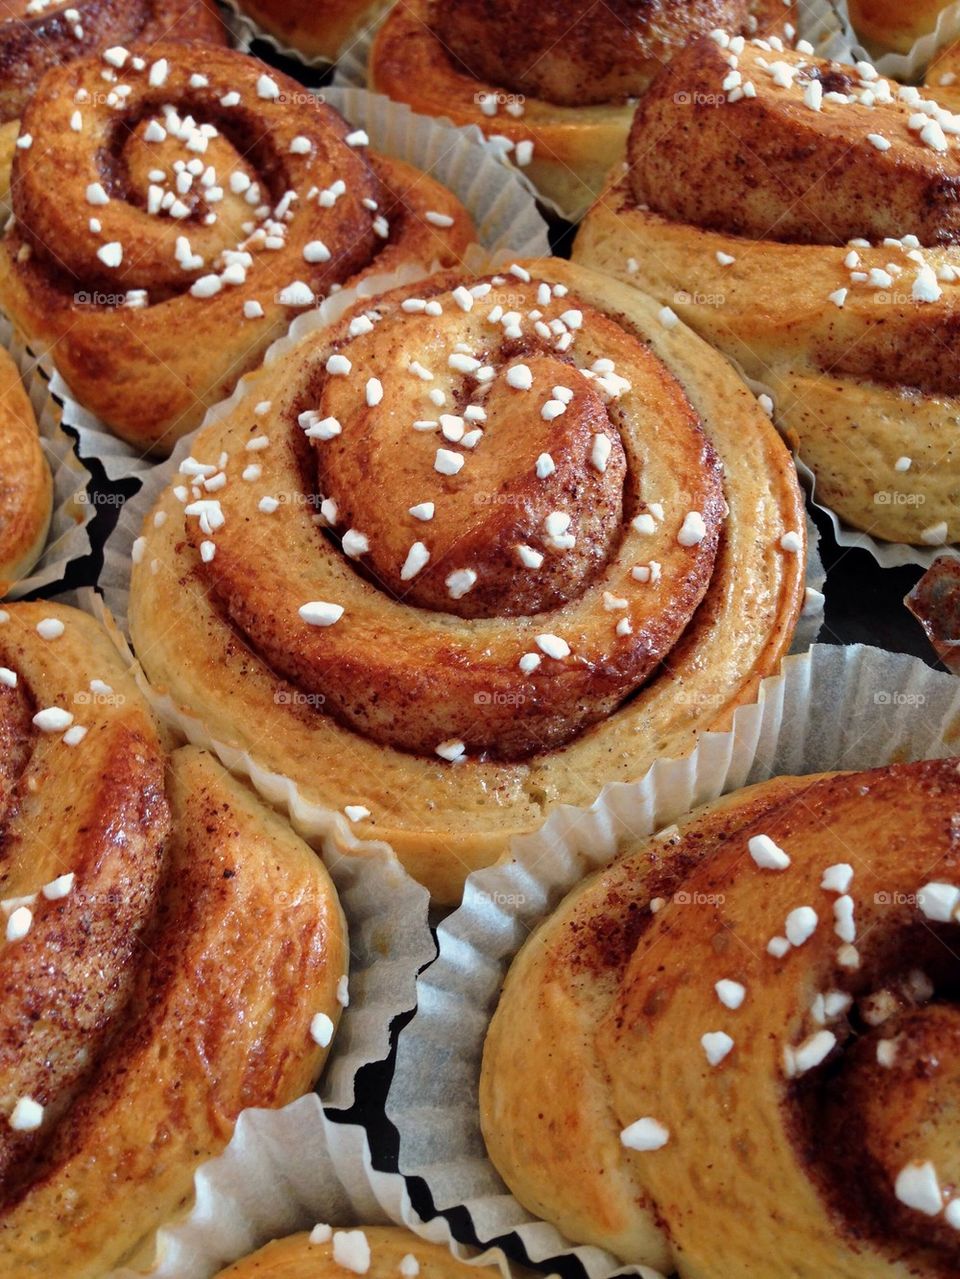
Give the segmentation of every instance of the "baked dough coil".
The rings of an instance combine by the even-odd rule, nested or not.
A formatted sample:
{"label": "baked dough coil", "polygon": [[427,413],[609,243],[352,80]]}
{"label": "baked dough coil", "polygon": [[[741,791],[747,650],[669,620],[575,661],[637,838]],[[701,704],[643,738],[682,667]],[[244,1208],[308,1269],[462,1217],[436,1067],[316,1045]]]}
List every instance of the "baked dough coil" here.
{"label": "baked dough coil", "polygon": [[226,31],[211,0],[167,0],[46,0],[7,0],[0,18],[0,209],[7,211],[10,176],[21,112],[45,72],[56,65],[137,40],[150,43],[160,40],[203,40],[218,44],[225,43]]}
{"label": "baked dough coil", "polygon": [[4,594],[20,579],[27,575],[40,556],[46,542],[52,513],[53,491],[52,476],[41,446],[34,413],[14,362],[5,350],[0,349],[0,595]]}
{"label": "baked dough coil", "polygon": [[335,890],[317,857],[287,826],[202,751],[186,747],[166,757],[152,717],[104,629],[76,610],[40,603],[11,605],[0,622],[0,808],[3,821],[0,1063],[0,1271],[11,1279],[53,1275],[94,1279],[128,1258],[155,1229],[189,1202],[196,1167],[223,1150],[244,1107],[282,1105],[310,1089],[319,1075],[340,1010],[338,994],[347,963],[345,927]]}
{"label": "baked dough coil", "polygon": [[960,539],[960,396],[955,335],[960,318],[960,222],[953,192],[960,173],[955,116],[913,89],[884,81],[863,65],[853,70],[754,41],[741,49],[722,34],[698,42],[675,60],[639,105],[630,144],[630,168],[596,204],[579,232],[573,257],[652,293],[774,394],[778,422],[816,477],[818,498],[852,526],[886,541],[935,546]]}
{"label": "baked dough coil", "polygon": [[341,1279],[345,1269],[369,1275],[371,1279],[394,1279],[397,1274],[425,1279],[465,1279],[485,1271],[454,1258],[445,1246],[424,1241],[406,1230],[393,1227],[331,1227],[322,1223],[315,1230],[275,1241],[221,1272],[216,1279]]}
{"label": "baked dough coil", "polygon": [[469,217],[449,191],[399,161],[366,159],[366,137],[293,81],[234,51],[158,42],[73,62],[47,74],[24,113],[14,170],[14,221],[0,246],[0,302],[33,347],[50,351],[75,396],[126,441],[162,455],[250,370],[295,317],[337,286],[367,270],[390,271],[405,261],[451,265],[473,237]]}
{"label": "baked dough coil", "polygon": [[388,0],[237,0],[238,9],[255,20],[262,29],[272,35],[284,45],[312,58],[336,61],[362,33],[365,24],[374,19],[379,11],[387,6]]}
{"label": "baked dough coil", "polygon": [[794,6],[774,0],[699,0],[692,3],[658,0],[640,5],[633,0],[617,0],[599,7],[584,0],[540,4],[525,0],[406,0],[392,9],[377,35],[370,56],[370,86],[422,114],[451,118],[458,125],[477,125],[486,135],[510,142],[513,158],[542,194],[570,217],[579,216],[602,189],[609,168],[622,159],[633,110],[630,100],[644,91],[665,63],[691,39],[722,25],[739,31],[784,31],[794,17]]}
{"label": "baked dough coil", "polygon": [[952,1274],[958,1265],[956,1117],[956,813],[960,784],[956,759],[842,775],[780,779],[728,796],[625,856],[574,890],[526,943],[509,972],[486,1042],[480,1094],[481,1119],[490,1156],[520,1201],[573,1239],[689,1279],[786,1276],[805,1279]]}
{"label": "baked dough coil", "polygon": [[554,804],[592,802],[606,781],[638,778],[657,756],[689,750],[701,729],[723,727],[788,649],[804,593],[806,526],[791,460],[761,409],[728,368],[686,329],[664,327],[653,304],[591,272],[547,258],[481,278],[447,272],[365,303],[332,328],[317,330],[258,376],[245,400],[200,434],[143,529],[133,570],[129,623],[139,657],[156,688],[203,721],[212,737],[295,783],[303,798],[331,809],[360,810],[354,830],[389,841],[413,873],[443,901],[457,900],[467,871],[502,857],[513,834],[538,828]]}

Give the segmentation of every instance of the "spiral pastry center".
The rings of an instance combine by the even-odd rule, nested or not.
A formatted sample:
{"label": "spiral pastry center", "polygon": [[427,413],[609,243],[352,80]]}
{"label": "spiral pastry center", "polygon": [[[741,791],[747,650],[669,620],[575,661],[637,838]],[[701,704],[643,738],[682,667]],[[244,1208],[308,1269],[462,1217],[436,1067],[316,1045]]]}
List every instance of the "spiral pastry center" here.
{"label": "spiral pastry center", "polygon": [[[13,207],[26,252],[55,281],[66,275],[102,290],[114,305],[145,307],[177,295],[231,302],[248,322],[283,307],[303,307],[375,253],[371,213],[381,201],[380,183],[355,147],[342,145],[349,131],[319,102],[305,110],[292,100],[290,84],[256,64],[210,48],[199,71],[180,45],[161,43],[108,50],[100,61],[80,61],[44,81],[27,110],[23,127],[31,144],[17,150]],[[61,197],[52,201],[48,190],[51,167],[63,176]]]}
{"label": "spiral pastry center", "polygon": [[678,380],[642,340],[564,286],[515,266],[509,274],[473,279],[447,273],[382,296],[373,308],[356,309],[320,341],[302,344],[272,382],[272,397],[236,413],[237,449],[228,460],[189,459],[194,490],[183,489],[187,532],[207,588],[250,644],[280,676],[322,701],[323,710],[381,743],[453,761],[469,754],[519,760],[569,740],[614,709],[646,681],[683,634],[711,581],[725,510],[718,460]]}
{"label": "spiral pastry center", "polygon": [[[504,309],[487,281],[446,299],[443,334],[426,308],[378,319],[368,331],[340,345],[333,366],[350,361],[350,376],[326,376],[316,415],[323,424],[307,434],[323,437],[335,422],[342,428],[332,439],[314,438],[319,488],[337,509],[332,524],[343,533],[343,548],[366,547],[357,557],[374,580],[408,603],[465,617],[523,616],[546,612],[577,596],[608,562],[619,541],[628,457],[613,417],[617,379],[597,369],[587,379],[572,360],[553,350],[554,329],[573,334],[584,316],[544,286],[545,302],[531,289],[521,302],[550,336],[501,337],[518,323],[505,311],[495,328],[488,316]],[[511,288],[511,302],[522,296]]]}

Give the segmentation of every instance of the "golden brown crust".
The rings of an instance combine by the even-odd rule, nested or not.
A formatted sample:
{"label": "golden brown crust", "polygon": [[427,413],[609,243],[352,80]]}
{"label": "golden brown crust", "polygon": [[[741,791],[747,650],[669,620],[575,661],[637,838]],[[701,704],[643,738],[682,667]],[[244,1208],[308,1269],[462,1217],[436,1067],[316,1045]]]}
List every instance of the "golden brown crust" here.
{"label": "golden brown crust", "polygon": [[336,61],[361,34],[363,29],[387,4],[389,0],[238,0],[238,7],[282,43],[311,57]]}
{"label": "golden brown crust", "polygon": [[[326,1055],[309,1031],[312,1017],[322,1011],[334,1027],[340,1011],[336,988],[346,966],[345,930],[335,891],[318,859],[286,826],[204,752],[185,747],[166,760],[152,718],[109,638],[92,619],[69,608],[13,604],[0,628],[0,664],[18,680],[0,679],[2,741],[15,760],[1,775],[4,927],[23,925],[16,909],[33,911],[25,934],[0,948],[5,996],[0,1008],[0,1271],[14,1279],[53,1274],[94,1279],[121,1261],[190,1198],[195,1169],[222,1150],[243,1107],[282,1105],[311,1087]],[[11,1116],[25,1098],[41,1106],[39,1127],[14,1127]],[[58,707],[74,716],[70,728],[34,716]]]}
{"label": "golden brown crust", "polygon": [[955,674],[960,674],[960,562],[952,557],[940,557],[927,571],[904,600],[906,607],[917,618],[941,661]]}
{"label": "golden brown crust", "polygon": [[[737,57],[737,75],[756,89],[756,96],[724,101],[731,54],[706,37],[675,58],[638,107],[629,142],[630,184],[635,200],[672,220],[758,240],[841,245],[857,236],[875,241],[911,233],[924,245],[954,243],[960,235],[960,152],[937,150],[921,141],[919,129],[909,127],[917,107],[898,98],[867,103],[829,101],[816,111],[805,102],[806,87],[818,81],[820,93],[849,95],[860,85],[859,74],[833,63],[788,51],[775,53],[748,43]],[[771,69],[791,76],[789,89],[778,84]],[[881,151],[869,139],[879,136],[891,143]]]}
{"label": "golden brown crust", "polygon": [[[89,689],[90,678],[110,679],[119,665],[104,634],[82,614],[42,604],[8,606],[8,620],[0,625],[0,664],[18,677],[16,687],[0,684],[0,715],[9,703],[26,699],[31,715],[57,707],[90,729],[80,744],[71,748],[60,735],[30,728],[18,775],[11,783],[3,830],[2,897],[5,924],[22,897],[34,916],[27,936],[0,949],[4,990],[23,992],[20,999],[6,998],[0,1006],[0,1111],[7,1119],[20,1096],[29,1096],[45,1107],[63,1108],[81,1085],[88,1062],[102,1051],[112,1023],[129,995],[132,964],[152,915],[170,821],[163,789],[163,754],[151,718],[127,679],[101,695]],[[19,1183],[37,1137],[13,1132],[5,1121],[0,1126],[0,1182],[6,1195]],[[65,874],[75,874],[78,888],[62,900],[46,901],[39,889]],[[61,637],[43,639],[36,630],[48,618],[67,627]],[[109,910],[96,910],[96,902],[112,903]],[[15,708],[16,721],[22,726],[23,713]]]}
{"label": "golden brown crust", "polygon": [[[455,1259],[445,1246],[424,1241],[404,1229],[382,1226],[354,1226],[336,1230],[337,1234],[352,1233],[362,1235],[370,1252],[370,1267],[365,1273],[372,1279],[395,1279],[402,1260],[410,1256],[417,1262],[421,1279],[466,1279],[483,1271]],[[303,1233],[272,1242],[255,1253],[220,1272],[216,1279],[342,1279],[344,1267],[334,1259],[334,1243],[311,1243],[309,1233]]]}
{"label": "golden brown crust", "polygon": [[[281,676],[320,701],[326,714],[378,743],[429,756],[443,741],[460,740],[468,754],[511,761],[557,748],[606,715],[646,681],[688,626],[709,585],[725,510],[717,460],[679,384],[643,345],[571,291],[542,302],[540,281],[466,279],[481,294],[466,313],[454,298],[465,278],[458,274],[408,286],[377,299],[373,328],[351,339],[349,319],[291,362],[282,401],[257,424],[289,458],[266,485],[241,482],[249,455],[237,449],[217,498],[224,525],[214,530],[188,512],[184,530],[195,551],[216,547],[198,575],[254,650]],[[443,412],[427,431],[411,425],[434,410],[425,383],[410,366],[442,376],[462,353],[491,376],[481,383],[469,373],[451,379],[446,408],[484,413],[479,425]],[[512,338],[485,317],[495,308],[525,317],[536,311],[547,326],[576,316],[576,342],[560,354],[555,330]],[[346,610],[335,626],[306,625],[298,611],[311,600],[328,601]],[[642,554],[657,560],[670,590],[639,589],[631,571]],[[309,496],[314,492],[336,505],[328,524],[344,551],[312,526]],[[643,410],[622,406],[620,387],[590,372],[600,359],[611,361]],[[632,519],[660,520],[647,512],[660,503],[670,510],[660,534],[634,531]],[[700,541],[682,545],[679,530],[690,510],[704,523]],[[570,644],[567,656],[544,655],[537,641],[545,630]],[[280,492],[295,521],[258,509],[263,497]],[[464,464],[458,475],[437,475],[438,447]],[[444,317],[402,309],[410,298],[434,300]],[[300,422],[323,432],[302,457]],[[433,502],[437,513],[426,523],[409,514],[412,504]],[[350,361],[349,377],[324,373],[331,357]],[[374,378],[383,398],[372,410],[364,392]],[[425,550],[430,561],[410,571],[410,548]],[[529,390],[510,386],[511,370],[529,374]],[[248,430],[249,407],[236,413],[240,434]],[[537,670],[523,676],[523,654],[533,654]],[[557,512],[568,522],[555,536],[549,530]],[[560,416],[545,423],[542,408],[559,405]],[[303,493],[295,493],[300,464],[308,477]],[[556,470],[541,479],[538,468],[544,456]],[[672,473],[684,477],[680,493],[669,490]],[[324,438],[329,421],[341,429],[332,440]],[[591,459],[604,443],[603,470]],[[467,449],[465,428],[481,432]],[[368,549],[351,549],[359,531]],[[542,562],[524,562],[524,549]]]}
{"label": "golden brown crust", "polygon": [[0,123],[18,118],[44,73],[52,67],[108,48],[137,41],[152,43],[162,40],[202,40],[218,44],[226,44],[226,32],[212,0],[54,0],[32,11],[27,0],[0,0]]}
{"label": "golden brown crust", "polygon": [[14,362],[5,350],[0,350],[0,595],[5,594],[12,584],[27,575],[39,557],[46,542],[52,512],[53,492],[52,476],[41,446],[35,417]]}
{"label": "golden brown crust", "polygon": [[[287,78],[236,52],[206,48],[199,80],[196,56],[184,45],[159,44],[143,48],[141,70],[135,45],[121,73],[132,86],[123,111],[105,101],[98,58],[72,63],[47,76],[24,116],[23,131],[37,142],[16,152],[15,223],[0,246],[0,296],[15,323],[34,345],[50,350],[77,398],[129,442],[161,455],[201,420],[206,408],[228,395],[240,374],[257,365],[266,349],[313,300],[372,266],[389,271],[398,260],[455,262],[471,236],[470,219],[447,190],[393,161],[369,163],[339,116]],[[179,115],[158,107],[150,76],[163,79],[162,104],[179,103]],[[204,164],[206,169],[183,189],[182,163]],[[64,196],[52,202],[47,197],[54,171]],[[424,217],[431,210],[453,220],[439,227]],[[383,207],[399,212],[392,225],[384,218]],[[197,136],[197,124],[216,133]],[[79,109],[81,130],[70,127]],[[140,120],[128,133],[123,120]]]}
{"label": "golden brown crust", "polygon": [[[525,0],[488,6],[464,5],[451,14],[449,5],[432,6],[430,0],[408,0],[395,6],[379,30],[370,54],[370,87],[408,105],[418,113],[448,118],[458,125],[475,125],[487,134],[507,139],[516,149],[512,157],[544,196],[557,203],[568,217],[579,218],[602,188],[606,174],[622,157],[633,108],[615,93],[612,101],[566,94],[571,77],[581,87],[594,76],[567,65],[571,45],[566,39],[553,46],[553,60],[528,56],[528,36],[511,42],[501,37],[500,25],[505,19],[524,27],[551,26],[557,5],[532,5]],[[633,69],[636,93],[648,84],[662,64],[651,48],[661,40],[671,47],[681,36],[691,5],[665,5],[658,0],[635,10],[645,31],[652,10],[671,9],[671,21],[656,24],[656,33],[634,57],[634,45],[625,38],[620,58],[611,61],[611,76],[621,78],[624,57]],[[620,19],[606,5],[592,10],[577,29],[583,32],[581,53],[589,49],[597,26],[607,31],[608,54],[624,32]],[[505,58],[525,69],[544,68],[556,97],[534,91],[526,96],[499,73]],[[475,68],[452,54],[448,43],[432,24],[450,20],[471,32],[471,48],[489,51]],[[776,30],[792,16],[792,9],[773,0],[757,7],[764,29]],[[725,0],[708,0],[696,7],[699,21],[706,10],[725,6]]]}
{"label": "golden brown crust", "polygon": [[849,0],[848,10],[858,35],[877,53],[889,52],[908,53],[916,40],[935,29],[939,13],[946,7],[942,0],[918,0],[906,7],[900,0]]}
{"label": "golden brown crust", "polygon": [[[811,57],[747,46],[739,57],[706,41],[676,59],[640,111],[631,146],[636,165],[627,176],[617,175],[579,231],[573,256],[651,293],[741,366],[746,374],[771,389],[780,425],[817,477],[818,497],[849,523],[882,540],[931,545],[956,540],[957,446],[954,403],[960,389],[954,357],[960,272],[952,190],[957,152],[952,144],[942,154],[920,138],[920,125],[936,116],[921,113],[922,93],[839,71],[856,101],[834,101],[825,94],[816,111],[799,83],[777,84],[774,77],[819,74],[823,86],[833,85],[834,68]],[[743,85],[717,93],[728,65],[718,55],[733,57],[744,85],[754,84],[757,97],[735,99]],[[830,173],[830,179],[812,182],[806,196],[793,185],[801,171]],[[657,148],[648,149],[644,140],[659,129],[666,133]],[[694,171],[709,177],[693,191],[689,185]],[[694,87],[682,102],[680,84]]]}
{"label": "golden brown crust", "polygon": [[[952,937],[958,925],[932,923],[923,890],[929,879],[954,880],[952,825],[960,788],[957,760],[946,760],[822,778],[779,779],[729,797],[684,825],[668,845],[652,842],[574,892],[524,948],[511,971],[488,1039],[482,1099],[491,1151],[510,1182],[529,1196],[540,1188],[575,1240],[604,1241],[594,1204],[615,1184],[614,1204],[630,1223],[645,1204],[647,1236],[626,1234],[625,1258],[644,1261],[659,1242],[659,1266],[699,1279],[768,1274],[770,1256],[799,1279],[830,1273],[847,1279],[952,1273],[957,1263],[957,1235],[935,1208],[925,1217],[896,1190],[903,1167],[930,1160],[940,1176],[945,1207],[956,1183],[952,1106],[945,1104],[956,1075],[950,1055],[955,1033]],[[549,1128],[567,1108],[555,1070],[588,1078],[589,1111],[555,1136]],[[624,1147],[619,1135],[643,1118],[654,1120],[667,1134],[659,1148]],[[532,1078],[510,1070],[519,1039],[528,1044],[541,1044]],[[769,840],[791,859],[783,870],[760,866]],[[588,1156],[577,1160],[582,1128]]]}
{"label": "golden brown crust", "polygon": [[[352,363],[348,377],[323,376],[332,337],[319,332],[262,374],[231,416],[198,438],[189,470],[159,499],[164,518],[147,520],[133,572],[131,625],[138,652],[156,685],[205,723],[214,740],[245,750],[261,767],[291,778],[308,801],[333,809],[361,805],[360,834],[388,839],[408,867],[443,900],[456,900],[468,869],[503,856],[512,834],[537,828],[557,802],[591,803],[607,780],[637,778],[657,755],[687,750],[702,728],[723,726],[788,648],[804,590],[803,508],[789,456],[744,387],[686,331],[666,329],[636,294],[553,259],[521,265],[521,276],[481,282],[467,312],[452,298],[450,277],[411,288],[413,311],[388,297],[371,306],[350,343],[331,335]],[[432,521],[448,519],[444,590],[483,586],[476,566],[458,559],[457,520],[471,522],[475,483],[482,526],[500,536],[509,517],[486,521],[485,508],[516,485],[524,503],[517,512],[535,557],[562,555],[583,511],[569,483],[558,509],[572,524],[547,535],[536,487],[511,467],[535,461],[511,442],[511,414],[523,432],[532,429],[556,385],[575,391],[570,412],[600,411],[587,390],[612,401],[601,410],[630,458],[626,501],[613,556],[598,577],[576,581],[569,603],[535,617],[468,617],[412,606],[383,587],[355,535],[377,536],[358,524],[341,552],[348,513],[377,511],[392,565],[418,541],[432,553]],[[488,418],[473,449],[439,435],[439,414],[483,402],[469,370],[453,371],[447,360],[462,337],[493,369]],[[367,457],[368,495],[326,489],[297,424],[302,412],[320,458],[333,440]],[[573,341],[537,357],[539,335],[529,309],[553,318],[568,313]],[[731,510],[714,557],[711,539],[723,516],[715,507],[714,448],[725,466],[723,497]],[[491,559],[491,594],[509,600],[520,557],[507,566]],[[317,497],[344,503],[334,514],[335,536],[315,524]],[[434,472],[437,448],[465,460],[458,478]],[[631,699],[623,693],[657,653],[670,655]],[[509,386],[505,371],[529,359],[531,391]],[[678,539],[690,513],[704,516],[703,537]],[[366,399],[370,376],[380,382],[384,398],[372,413]],[[299,610],[317,602],[345,609],[313,618]],[[406,442],[393,458],[380,444],[395,441],[397,419]],[[419,521],[409,510],[433,501],[434,518]],[[498,315],[522,334],[503,343]],[[331,381],[343,403],[334,416],[326,397]],[[529,748],[532,741],[567,740],[564,749]],[[629,392],[606,363],[610,358],[633,384]],[[429,412],[437,424],[426,432],[412,426]],[[478,573],[475,583],[446,579],[464,570]],[[592,449],[569,474],[593,468]],[[424,749],[418,754],[390,745],[398,739]],[[537,358],[551,375],[533,382]],[[212,475],[224,454],[226,484]],[[590,728],[603,706],[620,708]],[[265,417],[250,410],[262,400],[272,405]],[[442,304],[439,318],[425,310],[433,299]],[[444,407],[428,398],[442,390]]]}
{"label": "golden brown crust", "polygon": [[455,61],[472,76],[556,104],[575,106],[623,101],[643,93],[665,64],[691,40],[719,27],[733,34],[778,29],[793,16],[792,7],[748,0],[693,0],[680,4],[673,0],[608,0],[600,10],[589,0],[556,0],[548,5],[525,0],[430,0],[428,22]]}
{"label": "golden brown crust", "polygon": [[[641,937],[653,923],[650,901],[672,898],[688,875],[721,839],[732,837],[770,804],[775,793],[787,798],[800,794],[810,779],[781,779],[778,783],[751,788],[706,806],[675,828],[622,855],[611,867],[588,878],[541,924],[513,961],[485,1041],[479,1095],[480,1119],[489,1156],[511,1190],[526,1208],[555,1225],[567,1238],[605,1248],[617,1256],[671,1272],[673,1259],[653,1204],[637,1192],[609,1100],[609,1080],[596,1050],[596,1029],[615,1000],[628,963]],[[519,1024],[528,1029],[522,1038],[516,1033]]]}

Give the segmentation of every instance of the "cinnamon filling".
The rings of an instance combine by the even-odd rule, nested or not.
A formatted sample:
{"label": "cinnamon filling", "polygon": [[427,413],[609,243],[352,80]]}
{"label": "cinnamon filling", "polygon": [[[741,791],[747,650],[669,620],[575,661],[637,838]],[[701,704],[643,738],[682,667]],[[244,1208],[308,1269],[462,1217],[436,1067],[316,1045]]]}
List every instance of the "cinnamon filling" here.
{"label": "cinnamon filling", "polygon": [[792,8],[750,0],[692,0],[679,6],[669,0],[610,0],[599,6],[589,0],[565,0],[548,4],[517,0],[432,0],[427,21],[451,55],[472,77],[550,102],[569,106],[621,102],[642,93],[660,66],[697,36],[721,26],[733,32],[775,29],[792,15]]}
{"label": "cinnamon filling", "polygon": [[260,471],[249,455],[226,461],[223,484],[203,468],[197,503],[186,505],[186,535],[200,555],[197,570],[244,641],[285,681],[353,731],[413,753],[521,760],[566,743],[611,712],[649,679],[685,632],[711,580],[725,511],[718,462],[678,382],[644,344],[563,288],[520,277],[442,278],[400,290],[350,314],[326,342],[300,352],[286,402],[265,404],[251,428],[287,452],[290,478],[300,490],[256,499],[250,493]]}

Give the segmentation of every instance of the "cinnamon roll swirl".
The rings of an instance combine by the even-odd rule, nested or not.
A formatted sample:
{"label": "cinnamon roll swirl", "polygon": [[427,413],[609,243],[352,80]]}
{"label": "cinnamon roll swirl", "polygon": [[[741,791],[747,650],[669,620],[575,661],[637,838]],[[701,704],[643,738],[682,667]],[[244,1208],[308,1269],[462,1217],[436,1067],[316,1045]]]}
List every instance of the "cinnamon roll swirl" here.
{"label": "cinnamon roll swirl", "polygon": [[790,458],[750,393],[709,349],[658,307],[590,272],[547,258],[479,279],[448,272],[385,295],[308,338],[264,371],[234,411],[201,432],[136,545],[129,622],[139,657],[151,680],[231,752],[293,781],[308,801],[351,813],[362,836],[387,839],[414,874],[442,901],[457,900],[467,871],[503,856],[513,835],[537,828],[558,803],[591,803],[606,781],[638,778],[658,755],[684,753],[703,729],[724,726],[788,648],[804,592],[806,525]]}
{"label": "cinnamon roll swirl", "polygon": [[374,19],[378,12],[387,6],[388,0],[236,0],[238,8],[257,22],[260,27],[286,46],[313,58],[334,62],[351,43],[361,34],[365,24]]}
{"label": "cinnamon roll swirl", "polygon": [[341,1279],[344,1269],[369,1275],[371,1279],[394,1279],[397,1274],[410,1277],[421,1275],[425,1279],[469,1279],[470,1275],[487,1273],[453,1257],[447,1247],[425,1241],[403,1229],[383,1226],[339,1228],[320,1223],[311,1231],[275,1241],[220,1273],[217,1279],[250,1279],[254,1276],[283,1279]]}
{"label": "cinnamon roll swirl", "polygon": [[204,752],[185,747],[167,758],[151,715],[103,628],[76,610],[41,603],[12,605],[0,615],[0,848],[3,995],[0,1010],[0,1271],[11,1279],[32,1276],[94,1279],[125,1259],[189,1198],[197,1165],[224,1150],[243,1107],[281,1105],[309,1089],[319,1074],[339,1012],[338,989],[346,964],[345,930],[335,890],[316,856],[273,814]]}
{"label": "cinnamon roll swirl", "polygon": [[46,542],[52,513],[53,489],[51,473],[41,447],[34,413],[14,362],[5,350],[0,349],[0,595],[4,594],[18,581],[27,575],[40,556]]}
{"label": "cinnamon roll swirl", "polygon": [[446,189],[399,161],[366,158],[366,138],[302,87],[247,56],[227,50],[158,42],[75,61],[48,73],[24,113],[14,168],[14,219],[0,245],[0,302],[34,349],[49,350],[76,398],[125,440],[162,455],[250,370],[295,317],[340,284],[368,270],[389,271],[406,261],[453,264],[473,235],[468,215]]}
{"label": "cinnamon roll swirl", "polygon": [[719,33],[692,46],[672,63],[641,102],[632,131],[628,171],[594,207],[578,235],[574,257],[651,292],[773,393],[780,425],[816,476],[818,496],[848,523],[882,540],[932,546],[960,540],[957,506],[960,489],[960,385],[954,353],[960,313],[960,223],[955,196],[960,177],[959,118],[917,90],[882,79],[866,64],[846,68],[757,40],[743,45]]}
{"label": "cinnamon roll swirl", "polygon": [[10,174],[21,113],[44,73],[57,65],[136,40],[151,44],[159,40],[203,40],[222,45],[227,37],[213,0],[69,0],[0,0],[0,209],[8,211]]}
{"label": "cinnamon roll swirl", "polygon": [[960,1260],[954,1120],[957,966],[956,814],[960,793],[958,760],[944,760],[848,774],[778,779],[727,797],[634,851],[575,889],[527,942],[510,969],[485,1045],[480,1103],[485,1139],[497,1168],[523,1203],[579,1242],[598,1243],[626,1259],[698,1279],[787,1275],[802,1279],[955,1274]]}
{"label": "cinnamon roll swirl", "polygon": [[794,5],[776,0],[644,0],[618,0],[598,6],[585,0],[546,4],[518,0],[407,0],[394,7],[378,34],[370,56],[370,86],[422,114],[447,117],[459,125],[473,125],[511,144],[511,157],[542,193],[571,218],[579,217],[602,188],[607,171],[622,158],[633,109],[630,100],[643,92],[663,65],[691,39],[722,25],[745,33],[770,32],[793,33]]}

